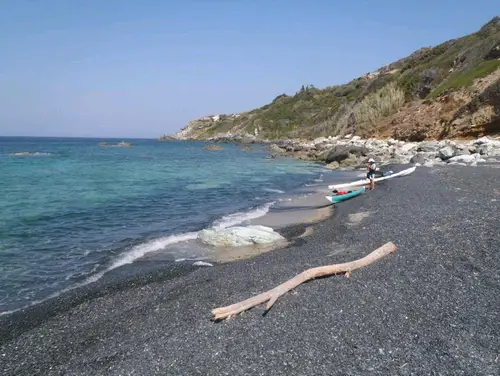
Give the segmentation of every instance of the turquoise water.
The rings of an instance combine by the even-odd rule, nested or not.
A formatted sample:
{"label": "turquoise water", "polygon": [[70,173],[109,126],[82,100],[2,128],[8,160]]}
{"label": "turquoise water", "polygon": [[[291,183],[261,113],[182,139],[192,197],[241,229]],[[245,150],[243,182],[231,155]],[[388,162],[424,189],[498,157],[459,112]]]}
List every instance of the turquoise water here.
{"label": "turquoise water", "polygon": [[[318,179],[325,171],[320,166],[290,159],[267,159],[269,154],[263,146],[255,145],[251,151],[245,151],[233,144],[223,144],[222,151],[209,151],[202,149],[205,144],[194,142],[159,142],[152,140],[131,140],[133,147],[100,147],[95,139],[0,138],[0,313],[16,309],[87,280],[98,277],[111,268],[132,262],[149,252],[156,251],[173,242],[194,238],[197,231],[212,225],[226,226],[239,223],[243,219],[264,214],[272,202],[287,193]],[[121,140],[105,140],[113,143]]]}

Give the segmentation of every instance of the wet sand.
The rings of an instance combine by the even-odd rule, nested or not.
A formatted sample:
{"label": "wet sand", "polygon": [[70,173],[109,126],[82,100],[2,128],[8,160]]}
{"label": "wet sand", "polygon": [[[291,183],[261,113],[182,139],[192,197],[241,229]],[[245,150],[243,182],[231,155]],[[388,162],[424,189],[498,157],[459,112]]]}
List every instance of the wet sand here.
{"label": "wet sand", "polygon": [[278,229],[303,223],[315,223],[325,219],[333,214],[333,206],[324,196],[332,193],[327,187],[320,189],[309,196],[303,197],[296,197],[288,201],[282,203],[264,216],[251,221],[251,224],[261,225],[270,227],[274,229]]}
{"label": "wet sand", "polygon": [[165,257],[170,260],[172,254],[185,254],[190,253],[194,256],[186,260],[182,259],[176,261],[188,261],[201,260],[211,263],[224,263],[248,258],[277,249],[285,247],[292,243],[295,238],[309,236],[313,231],[312,227],[305,228],[304,225],[317,223],[324,220],[332,215],[334,210],[334,205],[326,199],[325,195],[332,194],[327,186],[333,182],[344,181],[355,178],[354,173],[346,173],[342,175],[330,177],[324,182],[309,186],[295,192],[289,197],[276,202],[264,216],[245,221],[237,226],[260,225],[272,228],[283,236],[286,240],[267,244],[257,244],[248,246],[215,248],[195,240],[191,240],[169,245],[160,251],[148,254],[142,259],[150,261],[165,261]]}

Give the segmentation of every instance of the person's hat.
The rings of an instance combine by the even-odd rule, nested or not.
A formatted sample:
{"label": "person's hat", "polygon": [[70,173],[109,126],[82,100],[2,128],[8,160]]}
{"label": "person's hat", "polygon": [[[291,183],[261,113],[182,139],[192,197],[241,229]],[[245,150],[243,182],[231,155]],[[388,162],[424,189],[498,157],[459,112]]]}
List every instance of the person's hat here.
{"label": "person's hat", "polygon": [[367,161],[370,162],[374,162],[376,161],[372,158],[371,158]]}

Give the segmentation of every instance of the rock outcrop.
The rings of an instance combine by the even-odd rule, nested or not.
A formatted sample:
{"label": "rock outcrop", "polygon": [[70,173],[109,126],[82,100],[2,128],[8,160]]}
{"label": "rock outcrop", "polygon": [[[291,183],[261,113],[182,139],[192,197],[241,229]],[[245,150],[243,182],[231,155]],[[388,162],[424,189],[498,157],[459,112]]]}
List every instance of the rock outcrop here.
{"label": "rock outcrop", "polygon": [[316,161],[326,164],[331,169],[348,169],[364,167],[370,157],[374,158],[380,164],[392,163],[399,164],[411,163],[428,166],[436,164],[453,163],[463,163],[484,162],[487,158],[500,159],[500,139],[485,137],[470,141],[456,140],[451,140],[416,142],[409,142],[392,139],[383,140],[375,139],[365,139],[356,136],[347,138],[332,137],[328,138],[319,138],[309,142],[289,141],[270,145],[274,156],[291,157]]}

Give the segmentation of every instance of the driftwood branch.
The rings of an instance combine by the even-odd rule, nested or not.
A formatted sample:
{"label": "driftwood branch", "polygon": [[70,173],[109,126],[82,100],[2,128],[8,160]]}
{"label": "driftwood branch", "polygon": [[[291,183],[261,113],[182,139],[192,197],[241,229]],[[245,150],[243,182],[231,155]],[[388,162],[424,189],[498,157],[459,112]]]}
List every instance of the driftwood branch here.
{"label": "driftwood branch", "polygon": [[366,266],[391,253],[395,252],[397,248],[392,242],[388,242],[363,258],[353,261],[345,263],[317,267],[306,270],[293,278],[274,288],[251,298],[229,306],[217,308],[212,310],[213,318],[214,321],[222,320],[234,316],[255,306],[267,302],[266,311],[270,309],[279,297],[301,284],[309,280],[341,273],[345,273],[345,277],[349,278],[352,271]]}

